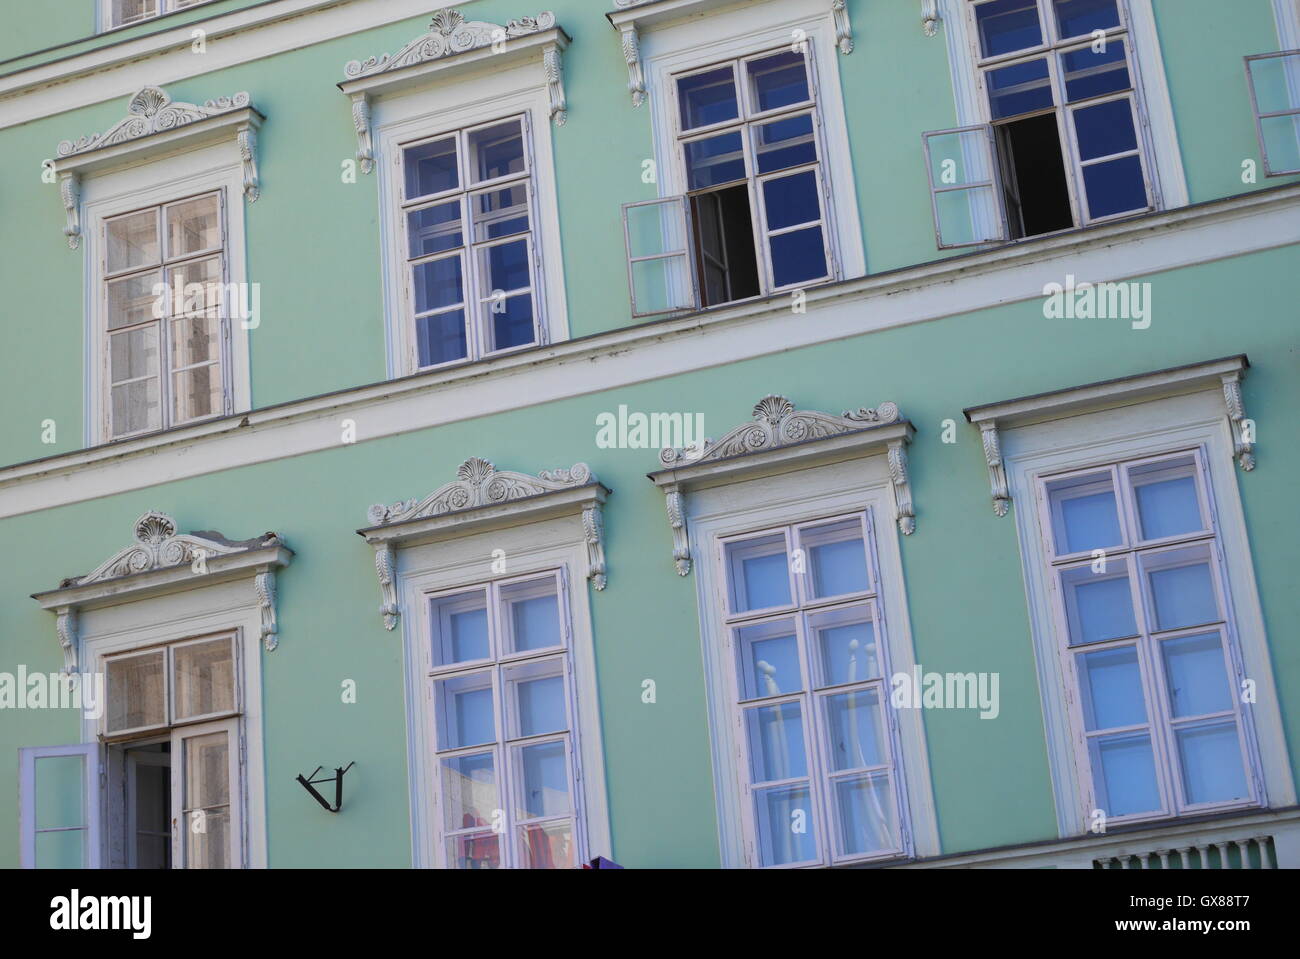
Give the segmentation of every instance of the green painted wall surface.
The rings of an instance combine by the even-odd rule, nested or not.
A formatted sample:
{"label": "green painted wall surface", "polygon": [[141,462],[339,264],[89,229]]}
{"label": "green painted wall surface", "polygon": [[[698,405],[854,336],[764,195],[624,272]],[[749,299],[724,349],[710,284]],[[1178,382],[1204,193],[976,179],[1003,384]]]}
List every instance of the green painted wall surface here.
{"label": "green painted wall surface", "polygon": [[[1293,296],[1273,279],[1296,272],[1300,250],[1289,247],[1152,277],[1152,327],[1136,332],[1124,321],[1048,321],[1037,300],[863,336],[486,418],[235,470],[9,519],[1,523],[0,670],[54,670],[62,664],[51,617],[26,596],[91,567],[125,544],[131,522],[148,508],[167,510],[183,524],[244,537],[270,528],[282,533],[298,555],[280,578],[280,648],[264,655],[270,862],[273,866],[404,865],[410,861],[400,638],[381,629],[371,552],[355,533],[369,504],[424,494],[450,478],[463,458],[480,454],[504,468],[534,469],[586,461],[614,491],[606,512],[609,587],[591,597],[615,858],[630,865],[716,866],[718,851],[694,579],[675,576],[662,494],[644,479],[654,451],[596,449],[595,416],[626,402],[631,409],[700,411],[713,437],[747,418],[751,404],[766,392],[785,393],[802,408],[837,410],[894,398],[918,427],[910,459],[919,530],[900,544],[917,658],[927,670],[1000,672],[1002,705],[996,721],[961,711],[928,710],[924,718],[943,849],[946,853],[1055,837],[1056,826],[1014,521],[993,516],[978,434],[961,420],[964,406],[1243,352],[1254,362],[1245,384],[1246,407],[1259,424],[1259,467],[1238,475],[1294,765],[1300,734],[1300,654],[1286,638],[1300,613],[1300,598],[1290,580],[1300,558],[1289,524],[1300,458],[1293,413],[1300,406]],[[319,816],[292,778],[298,771],[357,758],[345,816]],[[14,756],[17,746],[72,740],[77,732],[71,716],[14,712],[0,718],[0,755]],[[16,863],[16,795],[0,789],[0,865]],[[357,704],[340,703],[340,682],[357,680]],[[939,440],[945,418],[960,423],[955,446]],[[657,682],[658,704],[640,703],[641,681]]]}

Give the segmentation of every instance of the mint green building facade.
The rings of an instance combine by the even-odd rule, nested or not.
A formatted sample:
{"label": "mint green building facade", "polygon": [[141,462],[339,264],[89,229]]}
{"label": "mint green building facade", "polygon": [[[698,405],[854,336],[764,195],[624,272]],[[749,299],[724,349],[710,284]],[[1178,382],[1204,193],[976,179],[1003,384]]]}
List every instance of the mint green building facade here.
{"label": "mint green building facade", "polygon": [[[541,863],[529,838],[487,856],[454,852],[446,768],[424,598],[558,568],[564,623],[568,720],[567,862],[604,856],[627,867],[1127,865],[1257,867],[1300,865],[1300,656],[1290,638],[1296,618],[1297,321],[1300,197],[1293,143],[1255,115],[1300,106],[1291,59],[1252,86],[1242,58],[1300,48],[1300,11],[1292,0],[1127,0],[1117,38],[1126,54],[1147,209],[1107,218],[1088,205],[1089,152],[1057,104],[1073,219],[1061,229],[1002,228],[1013,146],[986,99],[997,83],[970,0],[812,0],[588,2],[554,0],[549,18],[509,0],[462,2],[462,24],[408,0],[212,0],[112,28],[118,5],[86,0],[12,11],[0,48],[0,283],[6,306],[0,435],[0,674],[102,673],[112,656],[215,634],[235,636],[225,775],[217,864],[280,867],[388,867]],[[707,299],[700,205],[683,204],[694,216],[655,253],[676,258],[642,300],[698,297],[658,316],[633,316],[624,228],[638,245],[636,203],[693,192],[695,173],[682,166],[683,73],[787,49],[810,70],[827,277],[785,284],[764,214],[753,295]],[[823,518],[862,516],[882,699],[897,675],[996,676],[996,704],[880,705],[877,756],[857,783],[895,810],[855,834],[862,792],[845,799],[827,689],[850,679],[811,679],[797,717],[750,729],[746,675],[728,543],[753,531],[787,529],[800,541]],[[529,148],[533,342],[436,366],[411,328],[401,179],[408,143],[523,115]],[[106,336],[107,219],[212,190],[222,197],[224,281],[254,290],[255,319],[224,315],[220,399],[211,416],[115,434]],[[127,737],[104,734],[122,690],[109,672],[107,721],[13,697],[0,708],[0,864],[129,865],[142,825],[125,805]],[[1139,621],[1104,634],[1120,693],[1089,677],[1067,594],[1071,562],[1097,563],[1092,549],[1051,551],[1057,479],[1110,468],[1126,546],[1101,553],[1128,573]],[[1201,529],[1191,539],[1143,534],[1142,464],[1157,458],[1198,491]],[[1203,560],[1219,605],[1162,633],[1153,571],[1178,549]],[[476,457],[521,486],[501,499],[463,470],[469,503],[419,508]],[[702,426],[709,443],[675,460],[659,452],[703,437],[613,429],[621,409]],[[173,773],[167,863],[201,864],[182,834],[193,782]],[[337,815],[321,810],[294,777],[351,763]],[[1209,673],[1181,674],[1168,644],[1214,634],[1224,659]],[[990,242],[949,249],[943,187],[967,188],[961,215]],[[199,113],[171,127],[128,106],[148,87]],[[499,730],[495,786],[527,791],[530,777]],[[820,587],[800,578],[789,619],[813,637]],[[1083,308],[1082,283],[1122,286],[1126,311]],[[952,181],[941,148],[923,134],[969,127]],[[178,678],[153,741],[186,726]],[[1127,729],[1127,766],[1103,760],[1106,730]],[[814,825],[789,839],[774,817],[804,808]],[[154,127],[77,145],[135,115]],[[784,805],[763,806],[763,782],[796,782]],[[384,63],[423,36],[448,45]],[[777,729],[809,736],[803,749],[768,742]],[[1048,1],[1007,8],[1057,17]],[[42,779],[42,757],[71,765]],[[510,824],[538,811],[521,797]],[[1189,707],[1175,686],[1214,702]],[[751,204],[766,189],[750,170]]]}

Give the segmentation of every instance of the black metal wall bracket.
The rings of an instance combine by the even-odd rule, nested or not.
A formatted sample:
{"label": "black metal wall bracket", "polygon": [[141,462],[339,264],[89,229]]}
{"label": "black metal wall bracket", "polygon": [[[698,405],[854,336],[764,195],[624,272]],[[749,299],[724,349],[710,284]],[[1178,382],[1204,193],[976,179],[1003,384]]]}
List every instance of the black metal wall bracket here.
{"label": "black metal wall bracket", "polygon": [[[347,767],[336,767],[333,775],[320,778],[315,778],[323,767],[318,766],[314,772],[310,774],[311,778],[305,778],[300,774],[295,778],[327,812],[336,813],[341,809],[343,781],[344,774],[354,766],[356,762],[350,762]],[[314,788],[315,784],[327,783],[331,781],[335,782],[335,801],[333,806]]]}

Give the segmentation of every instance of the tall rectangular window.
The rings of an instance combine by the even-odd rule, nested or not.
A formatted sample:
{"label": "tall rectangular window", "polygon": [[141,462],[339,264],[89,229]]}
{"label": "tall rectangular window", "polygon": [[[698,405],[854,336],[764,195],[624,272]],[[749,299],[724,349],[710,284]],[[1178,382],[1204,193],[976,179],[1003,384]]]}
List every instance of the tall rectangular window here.
{"label": "tall rectangular window", "polygon": [[1040,478],[1038,492],[1062,652],[1092,804],[1112,821],[1135,821],[1256,804],[1256,765],[1243,712],[1241,678],[1222,551],[1215,528],[1201,448],[1171,455],[1119,462]]}
{"label": "tall rectangular window", "polygon": [[538,273],[532,169],[526,116],[520,116],[402,144],[401,217],[407,271],[406,314],[414,326],[413,368],[427,368],[488,356],[539,342]]}
{"label": "tall rectangular window", "polygon": [[105,435],[114,439],[162,429],[230,412],[231,392],[228,384],[229,322],[226,279],[227,259],[222,191],[218,191],[108,218],[103,221],[105,259],[102,264],[103,315],[107,317],[105,368],[106,372]]}
{"label": "tall rectangular window", "polygon": [[747,797],[746,833],[753,863],[760,866],[805,866],[890,858],[903,852],[898,810],[905,809],[898,768],[897,725],[889,699],[890,668],[869,513],[858,513],[722,539],[718,551],[725,585],[723,623],[734,658],[735,723],[746,753],[740,783]]}
{"label": "tall rectangular window", "polygon": [[570,635],[562,574],[557,571],[434,594],[429,598],[428,681],[433,706],[440,862],[448,868],[575,868],[581,844]]}

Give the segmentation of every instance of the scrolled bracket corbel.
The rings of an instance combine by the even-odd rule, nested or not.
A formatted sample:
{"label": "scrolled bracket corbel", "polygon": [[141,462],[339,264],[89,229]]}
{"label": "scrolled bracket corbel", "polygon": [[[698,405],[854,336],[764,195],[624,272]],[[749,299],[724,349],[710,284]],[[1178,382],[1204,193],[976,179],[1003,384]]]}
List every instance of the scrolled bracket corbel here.
{"label": "scrolled bracket corbel", "polygon": [[989,471],[994,513],[999,517],[1006,516],[1011,499],[996,422],[980,423],[982,443],[986,462]]}
{"label": "scrolled bracket corbel", "polygon": [[685,515],[683,495],[680,489],[676,487],[666,489],[666,507],[673,538],[673,559],[679,576],[687,576],[690,572],[692,562],[690,552],[688,532]]}
{"label": "scrolled bracket corbel", "polygon": [[639,36],[634,24],[626,24],[621,29],[622,48],[629,75],[628,87],[634,108],[642,106],[647,96],[646,84],[639,46]]}
{"label": "scrolled bracket corbel", "polygon": [[269,652],[275,650],[278,645],[278,627],[276,613],[276,588],[275,571],[269,567],[259,571],[254,578],[254,588],[261,614],[261,639],[265,650]]}
{"label": "scrolled bracket corbel", "polygon": [[549,117],[556,126],[563,126],[567,119],[567,101],[563,81],[563,63],[561,50],[557,44],[550,44],[543,50],[543,65],[550,100]]}
{"label": "scrolled bracket corbel", "polygon": [[832,0],[832,14],[837,46],[841,54],[847,55],[853,52],[854,46],[851,23],[849,17],[846,0]]}
{"label": "scrolled bracket corbel", "polygon": [[1255,422],[1245,416],[1240,373],[1235,371],[1221,376],[1225,401],[1234,444],[1234,455],[1243,471],[1252,471],[1255,467]]}
{"label": "scrolled bracket corbel", "polygon": [[584,535],[588,553],[588,570],[587,577],[597,591],[605,590],[607,582],[607,572],[603,541],[603,512],[600,503],[594,503],[584,509],[582,516]]}
{"label": "scrolled bracket corbel", "polygon": [[78,249],[81,235],[80,210],[80,177],[74,172],[63,172],[60,176],[59,183],[61,199],[65,210],[66,220],[66,225],[63,232],[67,238],[70,249]]}
{"label": "scrolled bracket corbel", "polygon": [[900,533],[907,536],[915,532],[916,524],[908,474],[906,441],[900,438],[890,442],[888,448],[888,465],[896,503],[896,519]]}
{"label": "scrolled bracket corbel", "polygon": [[249,202],[256,202],[260,194],[260,184],[256,158],[257,146],[257,129],[250,125],[244,125],[237,132],[237,145],[240,156],[243,176],[243,192]]}
{"label": "scrolled bracket corbel", "polygon": [[397,601],[392,548],[386,544],[376,546],[375,564],[380,585],[382,602],[380,610],[385,630],[391,631],[396,627],[400,613]]}
{"label": "scrolled bracket corbel", "polygon": [[56,610],[56,630],[64,658],[63,674],[71,676],[78,673],[78,615],[76,607],[62,607]]}
{"label": "scrolled bracket corbel", "polygon": [[935,37],[937,30],[937,26],[940,19],[937,7],[937,0],[921,0],[922,15],[921,19],[924,35],[928,37]]}
{"label": "scrolled bracket corbel", "polygon": [[370,174],[374,168],[374,153],[371,122],[370,100],[365,92],[353,94],[352,101],[352,113],[355,131],[358,139],[358,145],[356,156],[360,170],[364,174]]}

